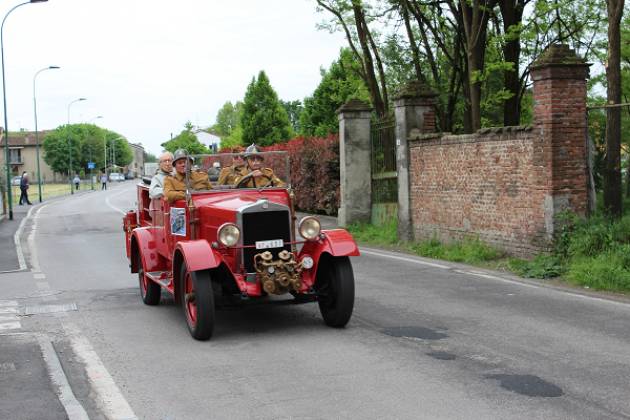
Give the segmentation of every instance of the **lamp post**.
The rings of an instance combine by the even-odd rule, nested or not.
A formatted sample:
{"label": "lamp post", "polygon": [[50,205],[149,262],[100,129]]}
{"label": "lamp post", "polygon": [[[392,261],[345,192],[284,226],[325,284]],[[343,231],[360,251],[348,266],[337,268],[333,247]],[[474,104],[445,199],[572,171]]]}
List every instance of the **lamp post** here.
{"label": "lamp post", "polygon": [[8,121],[7,112],[6,89],[5,64],[4,56],[3,39],[4,39],[3,32],[5,22],[8,16],[17,8],[30,3],[44,2],[48,0],[32,0],[17,5],[10,9],[5,15],[0,26],[0,50],[2,74],[3,95],[4,117],[4,129],[5,151],[5,160],[6,168],[8,205],[9,211],[9,220],[13,220],[12,200],[11,187],[9,154],[8,135]]}
{"label": "lamp post", "polygon": [[37,173],[38,186],[39,200],[40,204],[42,201],[42,191],[40,169],[40,159],[39,148],[38,129],[37,110],[36,91],[36,79],[39,74],[44,71],[49,70],[58,69],[61,67],[55,66],[48,66],[37,71],[33,78],[33,92],[34,114],[35,129],[36,147]]}
{"label": "lamp post", "polygon": [[[89,162],[91,190],[94,190],[94,184],[93,173],[92,173],[94,162],[92,162],[92,148],[90,144],[89,151]],[[100,115],[89,120],[89,123],[91,123],[97,119],[101,119],[104,117]]]}
{"label": "lamp post", "polygon": [[[71,173],[72,169],[72,151],[71,138],[69,135],[68,139],[69,147],[69,168],[68,173],[70,186],[71,194],[74,194],[74,189],[73,189]],[[86,100],[86,98],[81,97],[70,102],[67,107],[67,119],[68,121],[67,126],[69,130],[70,120],[70,111],[71,105],[77,102]]]}
{"label": "lamp post", "polygon": [[[90,187],[94,192],[94,176],[92,175],[92,171],[94,164],[94,162],[92,162],[92,145],[88,145],[90,146],[90,161],[88,162],[90,173]],[[97,120],[104,117],[101,115],[97,115],[96,117],[92,118],[89,122],[89,124],[91,124],[96,120]]]}

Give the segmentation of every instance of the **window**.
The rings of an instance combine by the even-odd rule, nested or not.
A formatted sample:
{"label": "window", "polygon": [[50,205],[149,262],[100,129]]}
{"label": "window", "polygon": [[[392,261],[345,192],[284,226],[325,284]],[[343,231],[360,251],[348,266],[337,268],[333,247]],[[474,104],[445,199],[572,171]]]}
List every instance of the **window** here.
{"label": "window", "polygon": [[9,151],[10,155],[9,158],[10,164],[22,164],[23,162],[22,163],[21,149],[10,149]]}

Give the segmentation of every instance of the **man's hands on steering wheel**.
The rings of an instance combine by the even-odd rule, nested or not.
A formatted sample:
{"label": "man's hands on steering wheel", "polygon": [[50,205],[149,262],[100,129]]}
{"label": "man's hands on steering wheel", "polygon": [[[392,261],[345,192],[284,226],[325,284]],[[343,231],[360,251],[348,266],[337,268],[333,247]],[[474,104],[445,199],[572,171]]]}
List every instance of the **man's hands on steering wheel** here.
{"label": "man's hands on steering wheel", "polygon": [[247,182],[251,179],[257,177],[261,177],[266,178],[269,182],[270,183],[264,186],[267,186],[272,183],[272,178],[268,175],[259,170],[254,170],[246,175],[236,184],[235,188],[240,188]]}

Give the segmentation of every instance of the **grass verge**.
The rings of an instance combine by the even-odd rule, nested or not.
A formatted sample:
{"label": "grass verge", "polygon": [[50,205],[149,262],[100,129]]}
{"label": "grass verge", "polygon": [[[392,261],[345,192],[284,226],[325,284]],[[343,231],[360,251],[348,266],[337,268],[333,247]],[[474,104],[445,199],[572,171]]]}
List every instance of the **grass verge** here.
{"label": "grass verge", "polygon": [[562,283],[591,289],[625,293],[630,292],[630,213],[615,222],[598,214],[585,221],[566,213],[563,227],[557,240],[554,252],[547,254],[541,254],[530,260],[512,258],[474,238],[459,242],[444,244],[436,239],[411,243],[402,243],[398,241],[395,221],[379,227],[368,224],[352,224],[348,229],[359,243],[384,247],[410,253],[421,256],[474,265],[497,270],[506,270],[523,277],[541,279],[556,279]]}

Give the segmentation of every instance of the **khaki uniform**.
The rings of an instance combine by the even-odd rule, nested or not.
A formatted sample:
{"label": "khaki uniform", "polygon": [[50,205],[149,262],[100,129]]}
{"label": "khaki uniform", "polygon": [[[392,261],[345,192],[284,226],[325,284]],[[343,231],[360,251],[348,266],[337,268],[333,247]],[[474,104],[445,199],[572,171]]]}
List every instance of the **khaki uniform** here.
{"label": "khaki uniform", "polygon": [[[244,188],[250,188],[273,187],[283,187],[286,185],[285,182],[280,179],[276,176],[271,168],[261,168],[260,171],[266,176],[251,177],[247,180],[242,182],[244,183],[239,187]],[[246,175],[237,177],[234,181],[234,185],[238,185],[238,183],[244,178],[248,176]],[[244,173],[248,173],[247,169],[245,169]]]}
{"label": "khaki uniform", "polygon": [[[164,197],[171,203],[180,199],[185,199],[186,193],[185,175],[176,172],[175,175],[165,177],[164,182]],[[206,173],[200,172],[190,172],[189,177],[191,186],[191,190],[208,190],[212,188]]]}
{"label": "khaki uniform", "polygon": [[247,170],[246,170],[245,166],[241,165],[242,166],[230,166],[222,169],[219,176],[217,183],[219,185],[235,185],[234,181],[238,178],[243,176],[247,174]]}

